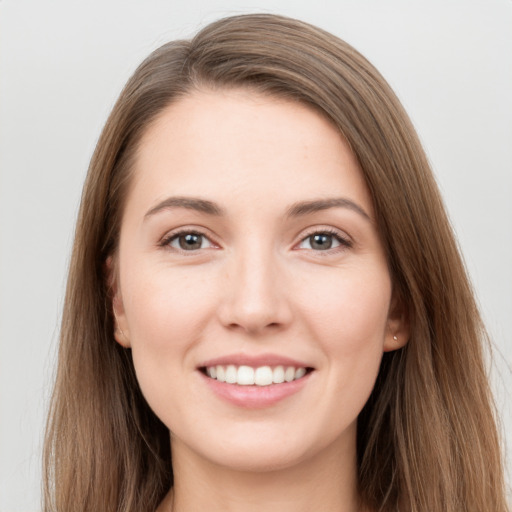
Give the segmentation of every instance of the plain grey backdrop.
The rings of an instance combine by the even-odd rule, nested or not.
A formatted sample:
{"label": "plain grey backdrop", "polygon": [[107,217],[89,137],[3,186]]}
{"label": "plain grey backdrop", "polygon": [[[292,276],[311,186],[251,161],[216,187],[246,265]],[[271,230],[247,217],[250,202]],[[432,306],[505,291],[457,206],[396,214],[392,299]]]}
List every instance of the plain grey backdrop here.
{"label": "plain grey backdrop", "polygon": [[508,461],[512,460],[512,373],[512,149],[512,0],[261,0],[252,2],[220,0],[0,0],[0,512],[34,512],[40,509],[40,460],[45,414],[52,380],[66,273],[82,182],[101,127],[125,81],[148,52],[170,39],[189,37],[210,21],[226,15],[258,11],[281,13],[317,24],[351,43],[375,64],[396,91],[411,116],[426,149],[441,188],[495,346],[492,376],[506,440]]}

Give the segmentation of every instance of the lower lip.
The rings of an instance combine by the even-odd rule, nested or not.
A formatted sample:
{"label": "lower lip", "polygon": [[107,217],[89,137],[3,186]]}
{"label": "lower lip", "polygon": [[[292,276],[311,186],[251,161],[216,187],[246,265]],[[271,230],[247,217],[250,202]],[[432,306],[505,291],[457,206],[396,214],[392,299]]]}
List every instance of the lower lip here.
{"label": "lower lip", "polygon": [[207,376],[201,372],[199,372],[202,377],[211,390],[218,396],[234,405],[240,407],[256,409],[269,407],[299,392],[309,380],[313,372],[308,373],[304,377],[290,382],[286,382],[279,384],[272,384],[267,386],[245,385],[230,384],[218,381]]}

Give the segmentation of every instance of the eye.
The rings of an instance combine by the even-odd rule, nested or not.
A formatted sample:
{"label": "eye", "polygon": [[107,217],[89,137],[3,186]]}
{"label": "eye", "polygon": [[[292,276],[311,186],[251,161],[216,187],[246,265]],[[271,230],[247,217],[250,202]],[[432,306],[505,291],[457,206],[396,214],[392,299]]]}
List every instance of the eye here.
{"label": "eye", "polygon": [[317,251],[326,251],[331,249],[335,249],[342,246],[346,247],[350,247],[351,243],[340,235],[338,233],[326,231],[312,233],[301,241],[298,247],[300,249],[309,249]]}
{"label": "eye", "polygon": [[207,237],[200,233],[191,231],[182,232],[173,234],[163,241],[162,245],[170,246],[174,249],[185,251],[193,251],[213,247],[213,245]]}

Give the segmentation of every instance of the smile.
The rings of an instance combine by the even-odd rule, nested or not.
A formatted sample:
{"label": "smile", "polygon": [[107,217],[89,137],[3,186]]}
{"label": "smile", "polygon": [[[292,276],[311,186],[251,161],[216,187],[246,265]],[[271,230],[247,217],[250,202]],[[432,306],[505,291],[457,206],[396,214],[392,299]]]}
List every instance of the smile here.
{"label": "smile", "polygon": [[219,382],[244,386],[268,386],[275,384],[289,383],[302,378],[313,369],[304,367],[284,366],[280,365],[273,367],[267,365],[263,366],[253,367],[245,365],[213,365],[202,369],[205,374],[211,378]]}
{"label": "smile", "polygon": [[239,353],[226,355],[205,361],[196,368],[204,383],[217,397],[235,406],[248,409],[260,409],[273,406],[289,397],[298,393],[312,381],[316,369],[305,361],[290,358],[282,355],[268,353],[253,355]]}

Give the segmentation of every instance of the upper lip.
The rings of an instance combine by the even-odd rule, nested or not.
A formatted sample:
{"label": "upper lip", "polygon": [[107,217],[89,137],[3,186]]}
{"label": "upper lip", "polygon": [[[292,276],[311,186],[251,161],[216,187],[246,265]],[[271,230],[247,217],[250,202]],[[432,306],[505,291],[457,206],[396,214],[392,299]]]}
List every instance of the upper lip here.
{"label": "upper lip", "polygon": [[304,362],[281,355],[268,353],[266,354],[252,355],[237,353],[210,359],[199,365],[199,368],[210,367],[220,365],[225,366],[229,365],[240,366],[249,366],[254,368],[264,366],[285,366],[298,368],[302,367],[309,368],[312,366]]}

